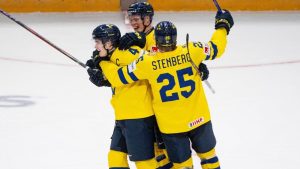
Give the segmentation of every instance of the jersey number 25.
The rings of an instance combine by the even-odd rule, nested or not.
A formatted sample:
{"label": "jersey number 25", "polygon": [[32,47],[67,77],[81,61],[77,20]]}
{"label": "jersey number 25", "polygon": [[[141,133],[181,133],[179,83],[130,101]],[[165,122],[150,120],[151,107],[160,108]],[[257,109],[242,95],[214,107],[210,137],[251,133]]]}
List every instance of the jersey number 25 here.
{"label": "jersey number 25", "polygon": [[[172,90],[175,86],[175,77],[169,73],[163,73],[165,74],[160,74],[158,78],[157,79],[157,83],[161,83],[165,80],[169,80],[169,84],[164,86],[160,89],[160,94],[162,102],[167,102],[177,100],[179,100],[179,97],[178,92],[170,93],[172,94],[168,96],[166,93],[167,91]],[[186,74],[190,76],[193,75],[192,67],[188,67],[177,71],[177,76],[179,83],[180,88],[182,88],[190,86],[190,91],[185,91],[185,90],[180,92],[183,97],[187,98],[194,92],[195,88],[195,82],[192,80],[185,80],[184,77]]]}

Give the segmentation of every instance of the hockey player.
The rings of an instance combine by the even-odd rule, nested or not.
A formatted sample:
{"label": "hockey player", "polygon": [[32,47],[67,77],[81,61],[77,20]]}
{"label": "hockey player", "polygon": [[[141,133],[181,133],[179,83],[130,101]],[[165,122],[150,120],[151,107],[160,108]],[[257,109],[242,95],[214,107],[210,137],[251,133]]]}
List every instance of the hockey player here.
{"label": "hockey player", "polygon": [[224,52],[227,42],[227,35],[234,23],[231,15],[229,11],[217,12],[215,23],[216,30],[213,35],[210,42],[206,43],[197,42],[189,43],[189,51],[186,45],[182,45],[176,46],[177,32],[176,27],[170,22],[166,21],[158,23],[155,29],[155,38],[159,51],[153,56],[145,54],[140,57],[129,65],[124,67],[119,67],[110,62],[101,60],[100,65],[107,79],[115,86],[122,86],[137,82],[140,80],[147,79],[151,85],[153,97],[153,106],[156,117],[170,158],[173,163],[175,169],[192,168],[192,162],[190,146],[191,141],[192,147],[197,153],[201,160],[202,169],[220,169],[220,164],[215,152],[216,139],[213,132],[208,105],[206,99],[200,78],[190,63],[193,61],[197,65],[204,60],[213,60],[221,56]]}
{"label": "hockey player", "polygon": [[[155,44],[154,33],[154,28],[152,24],[152,22],[154,14],[154,10],[151,4],[147,2],[135,2],[137,3],[132,3],[129,7],[127,11],[129,18],[130,23],[135,32],[126,33],[126,34],[121,37],[119,47],[120,50],[125,50],[135,45],[142,47],[145,50],[149,52],[154,52],[158,49],[157,48]],[[169,162],[168,156],[166,154],[165,147],[161,138],[159,130],[157,128],[156,133],[157,131],[157,136],[156,140],[157,142],[155,145],[155,152],[156,158],[160,166],[164,166],[168,164]],[[146,42],[144,46],[140,45],[144,43],[144,38],[145,36]]]}
{"label": "hockey player", "polygon": [[[138,2],[130,5],[127,11],[129,16],[129,20],[131,25],[135,32],[138,32],[146,35],[146,43],[144,49],[148,51],[150,51],[155,50],[156,46],[155,44],[154,33],[154,27],[152,26],[152,22],[154,14],[154,12],[153,8],[150,3],[146,2]],[[134,33],[127,33],[121,38],[120,42],[119,49],[124,50],[122,49],[127,49],[132,46],[134,45],[138,45],[139,44],[139,40]]]}
{"label": "hockey player", "polygon": [[[154,35],[154,29],[152,25],[152,20],[154,15],[154,11],[152,5],[146,2],[138,2],[131,4],[126,12],[130,15],[129,16],[130,23],[132,27],[136,32],[133,32],[127,33],[120,39],[120,43],[118,48],[121,50],[127,50],[132,46],[138,46],[144,49],[144,50],[151,51],[156,50]],[[165,149],[165,146],[163,145],[161,137],[159,137],[160,133],[158,129],[156,129],[156,135],[155,154],[158,164],[160,167],[164,167],[171,166],[170,162],[167,155],[166,156],[166,151],[162,151]],[[145,42],[146,39],[146,44]],[[207,75],[208,77],[208,72]]]}
{"label": "hockey player", "polygon": [[[154,10],[151,4],[147,2],[138,2],[130,5],[127,12],[129,16],[129,20],[131,25],[134,30],[134,31],[139,32],[140,36],[146,36],[146,43],[144,47],[143,47],[146,51],[151,52],[156,52],[157,50],[154,34],[154,28],[152,24],[154,14]],[[127,33],[121,37],[119,47],[120,50],[125,50],[135,45],[137,46],[141,46],[144,42],[136,35],[139,35],[133,32],[129,32],[131,33]],[[209,71],[204,63],[200,63],[199,68],[199,69],[201,73],[202,81],[207,80],[209,76]]]}
{"label": "hockey player", "polygon": [[[156,122],[153,111],[152,104],[152,98],[150,86],[146,80],[139,82],[120,87],[115,87],[112,84],[113,95],[111,102],[115,112],[116,121],[111,143],[110,151],[108,156],[109,166],[110,169],[128,169],[129,167],[127,160],[127,153],[130,160],[135,162],[137,169],[155,169],[159,167],[155,158],[154,148],[155,136],[155,130]],[[100,67],[92,64],[99,61],[96,59],[102,59],[98,56],[109,56],[108,60],[117,65],[122,66],[127,65],[139,57],[140,53],[140,47],[132,47],[125,51],[117,49],[120,37],[120,31],[115,25],[107,24],[103,24],[94,29],[93,33],[93,37],[95,41],[95,47],[99,52],[93,61],[88,61],[89,68],[88,72],[90,76],[90,80],[97,86],[110,86],[109,82],[103,78]],[[170,169],[172,164],[169,163],[159,169]]]}

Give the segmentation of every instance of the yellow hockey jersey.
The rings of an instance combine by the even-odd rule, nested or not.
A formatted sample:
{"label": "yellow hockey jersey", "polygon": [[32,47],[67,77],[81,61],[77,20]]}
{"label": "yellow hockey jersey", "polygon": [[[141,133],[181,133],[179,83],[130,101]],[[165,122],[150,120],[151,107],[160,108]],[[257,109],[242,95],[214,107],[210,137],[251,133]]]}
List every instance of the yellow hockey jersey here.
{"label": "yellow hockey jersey", "polygon": [[146,43],[144,49],[147,51],[152,52],[154,47],[155,49],[156,47],[156,45],[154,33],[154,29],[152,29],[146,36]]}
{"label": "yellow hockey jersey", "polygon": [[[121,86],[115,86],[112,84],[113,97],[112,95],[111,103],[113,107],[115,112],[115,116],[116,120],[135,119],[148,117],[154,115],[152,104],[152,97],[151,88],[147,80],[142,80],[133,83]],[[110,59],[111,63],[115,65],[121,66],[125,66],[129,64],[138,58],[140,54],[140,48],[136,47],[132,47],[125,51],[116,49],[113,53]]]}
{"label": "yellow hockey jersey", "polygon": [[143,55],[126,67],[117,67],[116,65],[106,61],[101,62],[100,65],[109,81],[116,86],[121,86],[126,84],[135,82],[142,79],[148,79],[149,83],[151,84],[153,97],[153,106],[160,130],[164,133],[179,133],[189,131],[209,121],[210,119],[210,115],[206,97],[202,85],[201,79],[190,62],[191,58],[197,66],[204,60],[212,60],[221,56],[225,49],[227,42],[227,33],[225,29],[219,29],[214,32],[210,42],[206,43],[196,42],[189,43],[190,54],[188,54],[187,48],[185,45],[179,46],[173,51],[161,53],[159,52],[151,56],[147,54]]}

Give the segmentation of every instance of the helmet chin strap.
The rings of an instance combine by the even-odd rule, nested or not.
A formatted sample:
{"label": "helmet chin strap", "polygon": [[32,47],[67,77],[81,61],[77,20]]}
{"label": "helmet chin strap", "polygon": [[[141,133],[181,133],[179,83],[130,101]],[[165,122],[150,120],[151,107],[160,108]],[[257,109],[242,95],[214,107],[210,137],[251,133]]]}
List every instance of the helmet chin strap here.
{"label": "helmet chin strap", "polygon": [[145,31],[146,29],[149,25],[146,26],[144,23],[144,19],[143,22],[143,24],[144,28],[142,32],[147,33]]}
{"label": "helmet chin strap", "polygon": [[151,21],[148,25],[145,25],[145,21],[144,17],[146,16],[142,17],[141,15],[141,20],[142,18],[144,28],[142,32],[146,33],[145,30],[151,25]]}
{"label": "helmet chin strap", "polygon": [[115,51],[116,47],[114,47],[111,49],[110,50],[105,48],[105,49],[107,52],[107,56],[110,57],[114,51]]}
{"label": "helmet chin strap", "polygon": [[116,48],[115,47],[110,50],[110,52],[108,49],[108,56],[110,57],[115,50]]}
{"label": "helmet chin strap", "polygon": [[109,58],[114,51],[115,51],[116,47],[114,45],[110,45],[113,47],[111,49],[107,49],[106,46],[107,41],[104,45],[104,46],[105,51],[106,49],[107,55]]}

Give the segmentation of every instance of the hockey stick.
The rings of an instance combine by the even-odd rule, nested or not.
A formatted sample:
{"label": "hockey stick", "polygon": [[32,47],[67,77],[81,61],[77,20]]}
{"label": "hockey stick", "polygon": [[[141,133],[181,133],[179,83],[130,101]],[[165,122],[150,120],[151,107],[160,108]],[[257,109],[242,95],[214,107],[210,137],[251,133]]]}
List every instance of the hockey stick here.
{"label": "hockey stick", "polygon": [[73,56],[57,46],[42,36],[32,29],[27,26],[21,22],[17,20],[10,15],[6,12],[1,9],[0,8],[0,12],[7,17],[16,23],[30,32],[37,37],[51,46],[66,56],[72,60],[77,63],[84,68],[86,68],[86,65]]}
{"label": "hockey stick", "polygon": [[218,2],[216,1],[218,0],[213,0],[214,3],[219,12],[222,12],[222,10]]}
{"label": "hockey stick", "polygon": [[[189,34],[187,34],[186,37],[186,43],[188,54],[190,58],[190,60],[189,60],[193,67],[197,72],[201,79],[202,76],[201,75],[200,69],[199,71],[198,67],[193,61],[189,51]],[[204,80],[205,85],[206,84],[213,94],[215,94],[215,91],[211,85],[208,80]]]}

